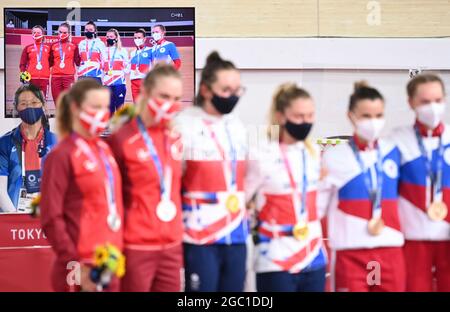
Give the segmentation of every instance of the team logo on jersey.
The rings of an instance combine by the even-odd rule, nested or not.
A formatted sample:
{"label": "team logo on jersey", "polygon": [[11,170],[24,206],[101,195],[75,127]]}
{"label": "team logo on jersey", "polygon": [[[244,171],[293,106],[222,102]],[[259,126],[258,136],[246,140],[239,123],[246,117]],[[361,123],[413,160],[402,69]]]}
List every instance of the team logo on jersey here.
{"label": "team logo on jersey", "polygon": [[444,152],[444,156],[443,154],[445,162],[450,166],[450,148],[448,147],[447,147]]}
{"label": "team logo on jersey", "polygon": [[166,51],[164,47],[163,47],[161,48],[160,48],[159,52],[162,53],[164,53]]}
{"label": "team logo on jersey", "polygon": [[392,179],[393,179],[397,178],[398,174],[398,167],[396,163],[391,159],[388,159],[384,161],[383,166],[383,170],[388,177]]}
{"label": "team logo on jersey", "polygon": [[142,55],[144,57],[148,57],[148,53],[147,52],[143,52]]}

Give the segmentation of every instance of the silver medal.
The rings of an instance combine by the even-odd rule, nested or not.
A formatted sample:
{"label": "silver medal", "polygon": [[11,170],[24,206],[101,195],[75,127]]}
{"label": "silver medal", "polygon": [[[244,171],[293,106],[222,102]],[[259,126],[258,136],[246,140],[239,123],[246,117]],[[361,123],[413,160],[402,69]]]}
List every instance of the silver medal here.
{"label": "silver medal", "polygon": [[64,68],[65,67],[65,63],[63,62],[61,62],[59,66],[60,68]]}
{"label": "silver medal", "polygon": [[118,215],[116,214],[109,214],[107,220],[109,226],[111,230],[115,232],[119,230],[121,225],[121,221]]}
{"label": "silver medal", "polygon": [[36,68],[37,70],[41,70],[43,67],[41,63],[37,63]]}
{"label": "silver medal", "polygon": [[156,213],[159,219],[164,222],[168,222],[172,221],[175,217],[177,213],[176,205],[170,200],[161,200],[158,204],[158,205],[156,209]]}

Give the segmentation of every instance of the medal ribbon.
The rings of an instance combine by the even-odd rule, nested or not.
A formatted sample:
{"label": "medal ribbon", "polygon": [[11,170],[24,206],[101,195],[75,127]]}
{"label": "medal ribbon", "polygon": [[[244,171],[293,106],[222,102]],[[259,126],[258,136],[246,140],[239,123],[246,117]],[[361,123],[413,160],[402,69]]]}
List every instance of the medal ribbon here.
{"label": "medal ribbon", "polygon": [[350,139],[349,142],[364,178],[364,183],[367,190],[369,194],[372,205],[372,217],[380,217],[382,210],[381,204],[382,190],[383,178],[382,161],[381,152],[378,146],[376,150],[377,154],[377,159],[375,164],[376,176],[376,181],[372,181],[370,172],[370,168],[366,168],[360,154],[354,141],[354,139]]}
{"label": "medal ribbon", "polygon": [[113,63],[115,58],[116,50],[117,52],[117,48],[116,46],[112,57],[111,59],[110,56],[110,47],[108,50],[108,58],[110,58],[109,66],[109,70],[112,71],[113,69]]}
{"label": "medal ribbon", "polygon": [[63,53],[61,40],[59,43],[59,52],[61,63],[64,63],[65,59],[65,53]]}
{"label": "medal ribbon", "polygon": [[94,38],[92,45],[90,50],[89,47],[89,43],[90,42],[86,41],[86,52],[88,59],[88,61],[90,61],[92,56],[92,53],[94,49],[95,43],[96,42]]}
{"label": "medal ribbon", "polygon": [[[108,204],[109,216],[118,216],[117,210],[115,194],[114,176],[112,170],[111,165],[106,155],[101,147],[97,145],[100,157],[105,169],[107,176],[107,180],[105,180],[105,189],[107,196]],[[98,165],[99,163],[98,159],[96,158],[89,145],[79,136],[74,133],[73,137],[78,148],[88,157],[90,161]]]}
{"label": "medal ribbon", "polygon": [[[436,166],[436,173],[433,172],[432,165],[432,159],[429,158],[426,150],[424,144],[423,139],[421,135],[417,126],[414,127],[414,128],[419,147],[422,157],[424,158],[427,172],[427,176],[430,180],[433,187],[433,199],[441,203],[443,195],[442,188],[443,161],[444,147],[442,143],[442,136],[439,136],[439,140],[438,155]],[[428,182],[427,185],[428,188]]]}
{"label": "medal ribbon", "polygon": [[[37,64],[41,64],[42,55],[43,49],[43,45],[44,45],[42,41],[40,44],[39,54],[36,54],[37,62]],[[34,47],[36,51],[36,53],[38,49],[36,43],[34,43]]]}
{"label": "medal ribbon", "polygon": [[160,183],[160,188],[161,198],[168,199],[170,195],[170,191],[171,179],[172,171],[169,164],[167,163],[164,171],[163,166],[152,140],[147,131],[143,122],[138,115],[137,120],[139,130],[143,138],[148,150],[150,153],[156,168],[159,177]]}
{"label": "medal ribbon", "polygon": [[[296,223],[302,219],[305,221],[307,220],[307,216],[306,203],[308,183],[307,177],[306,154],[305,148],[302,149],[302,167],[303,171],[302,182],[302,188],[301,195],[298,192],[298,188],[294,178],[292,168],[290,165],[288,157],[284,145],[280,144],[280,149],[283,160],[289,179],[292,191],[292,198],[296,219]],[[301,205],[299,205],[299,196],[301,196],[301,201]]]}
{"label": "medal ribbon", "polygon": [[224,176],[227,186],[227,191],[236,191],[237,189],[237,155],[236,150],[233,144],[230,132],[226,123],[225,124],[225,130],[229,144],[231,157],[229,163],[226,158],[226,154],[224,149],[220,143],[215,133],[212,128],[210,123],[204,119],[204,123],[209,131],[211,137],[215,144],[217,149],[219,152],[223,161],[223,172]]}

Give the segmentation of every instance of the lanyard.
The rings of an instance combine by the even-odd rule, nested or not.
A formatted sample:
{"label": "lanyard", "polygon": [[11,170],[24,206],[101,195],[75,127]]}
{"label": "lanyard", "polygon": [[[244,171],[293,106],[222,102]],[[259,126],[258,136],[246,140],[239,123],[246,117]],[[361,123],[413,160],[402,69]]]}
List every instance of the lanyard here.
{"label": "lanyard", "polygon": [[226,159],[225,154],[225,150],[221,145],[215,133],[212,128],[210,123],[205,120],[203,120],[210,134],[210,135],[214,142],[223,160],[223,169],[225,180],[227,185],[227,189],[232,191],[236,191],[237,187],[236,179],[237,173],[237,158],[236,151],[234,147],[230,133],[226,123],[225,124],[225,130],[229,144],[231,157],[229,166]]}
{"label": "lanyard", "polygon": [[444,152],[444,147],[442,143],[442,136],[439,136],[439,140],[438,155],[436,167],[437,167],[436,173],[433,172],[432,165],[432,160],[428,157],[426,149],[424,145],[423,139],[421,135],[417,126],[414,127],[420,151],[423,158],[424,158],[428,177],[431,181],[431,184],[434,186],[433,199],[437,199],[438,201],[442,201],[442,183],[443,165],[442,161]]}
{"label": "lanyard", "polygon": [[137,120],[139,130],[143,138],[148,150],[150,153],[156,168],[160,180],[161,196],[165,198],[170,195],[170,190],[171,168],[167,163],[166,168],[166,176],[164,173],[163,166],[157,152],[152,140],[147,131],[140,117],[138,115]]}
{"label": "lanyard", "polygon": [[90,42],[86,41],[86,52],[88,59],[88,61],[90,61],[92,56],[92,53],[94,49],[95,43],[96,42],[94,38],[92,45],[90,50],[89,47],[89,43]]}
{"label": "lanyard", "polygon": [[137,58],[137,62],[136,69],[138,69],[140,65],[140,56],[143,50],[142,48],[142,50],[138,48],[137,47],[136,54]]}
{"label": "lanyard", "polygon": [[[107,156],[101,147],[97,145],[101,160],[105,168],[107,175],[107,182],[105,179],[105,190],[107,195],[109,215],[113,216],[117,216],[117,209],[116,205],[115,192],[114,177],[112,168]],[[73,138],[77,146],[89,159],[92,163],[99,164],[98,160],[85,140],[84,140],[79,136],[73,133]]]}
{"label": "lanyard", "polygon": [[[36,54],[37,62],[38,64],[42,64],[41,63],[43,48],[43,44],[41,41],[39,52],[39,54]],[[38,49],[36,43],[34,43],[34,46],[36,51],[36,53]]]}
{"label": "lanyard", "polygon": [[376,173],[376,186],[375,184],[375,180],[373,184],[370,175],[370,168],[366,168],[359,152],[354,141],[354,139],[350,139],[349,143],[352,149],[359,166],[364,178],[364,183],[367,190],[369,194],[372,205],[372,217],[379,217],[381,214],[381,204],[382,190],[383,178],[382,161],[381,152],[378,146],[376,150],[377,154],[377,160],[375,165]]}
{"label": "lanyard", "polygon": [[109,66],[109,70],[112,70],[113,68],[113,63],[115,58],[116,50],[117,52],[117,47],[115,47],[114,52],[112,57],[111,59],[110,56],[110,48],[108,48],[108,59],[109,57],[110,59]]}
{"label": "lanyard", "polygon": [[299,208],[298,201],[298,191],[297,184],[293,176],[293,172],[284,146],[280,144],[280,149],[283,160],[289,179],[292,190],[293,191],[292,196],[296,218],[298,222],[301,217],[305,217],[302,219],[306,219],[306,213],[307,215],[306,207],[306,203],[308,183],[307,176],[306,156],[306,152],[304,148],[302,150],[302,167],[303,171],[302,182],[301,201],[301,205]]}
{"label": "lanyard", "polygon": [[61,63],[64,63],[65,57],[65,52],[63,53],[61,40],[59,43],[59,52]]}

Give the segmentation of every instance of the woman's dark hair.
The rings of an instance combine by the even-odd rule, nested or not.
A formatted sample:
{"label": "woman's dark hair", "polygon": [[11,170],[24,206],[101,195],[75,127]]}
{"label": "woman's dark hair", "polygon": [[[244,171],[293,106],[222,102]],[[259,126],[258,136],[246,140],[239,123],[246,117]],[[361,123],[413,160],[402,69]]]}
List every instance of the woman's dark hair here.
{"label": "woman's dark hair", "polygon": [[368,85],[366,81],[359,81],[354,83],[354,91],[352,95],[350,96],[350,100],[348,110],[350,111],[354,111],[359,101],[367,99],[372,100],[380,99],[380,100],[384,101],[384,99],[380,92],[374,88],[373,88],[369,86]]}
{"label": "woman's dark hair", "polygon": [[[30,92],[41,102],[43,107],[45,106],[46,102],[43,93],[40,88],[36,86],[33,84],[24,84],[17,89],[14,96],[14,106],[17,112],[17,107],[19,103],[19,98],[22,93],[26,92]],[[45,113],[44,114],[41,119],[42,124],[44,128],[48,129],[49,127],[49,123],[48,118]]]}
{"label": "woman's dark hair", "polygon": [[[213,51],[207,58],[205,67],[203,69],[201,75],[200,86],[204,85],[210,89],[212,85],[217,79],[217,72],[221,70],[228,70],[233,69],[237,70],[234,64],[230,61],[222,59],[217,51]],[[196,106],[203,106],[204,102],[204,99],[199,90],[195,102],[194,102]]]}
{"label": "woman's dark hair", "polygon": [[91,20],[87,22],[84,27],[86,27],[88,25],[93,25],[96,32],[97,30],[97,26],[94,21]]}

